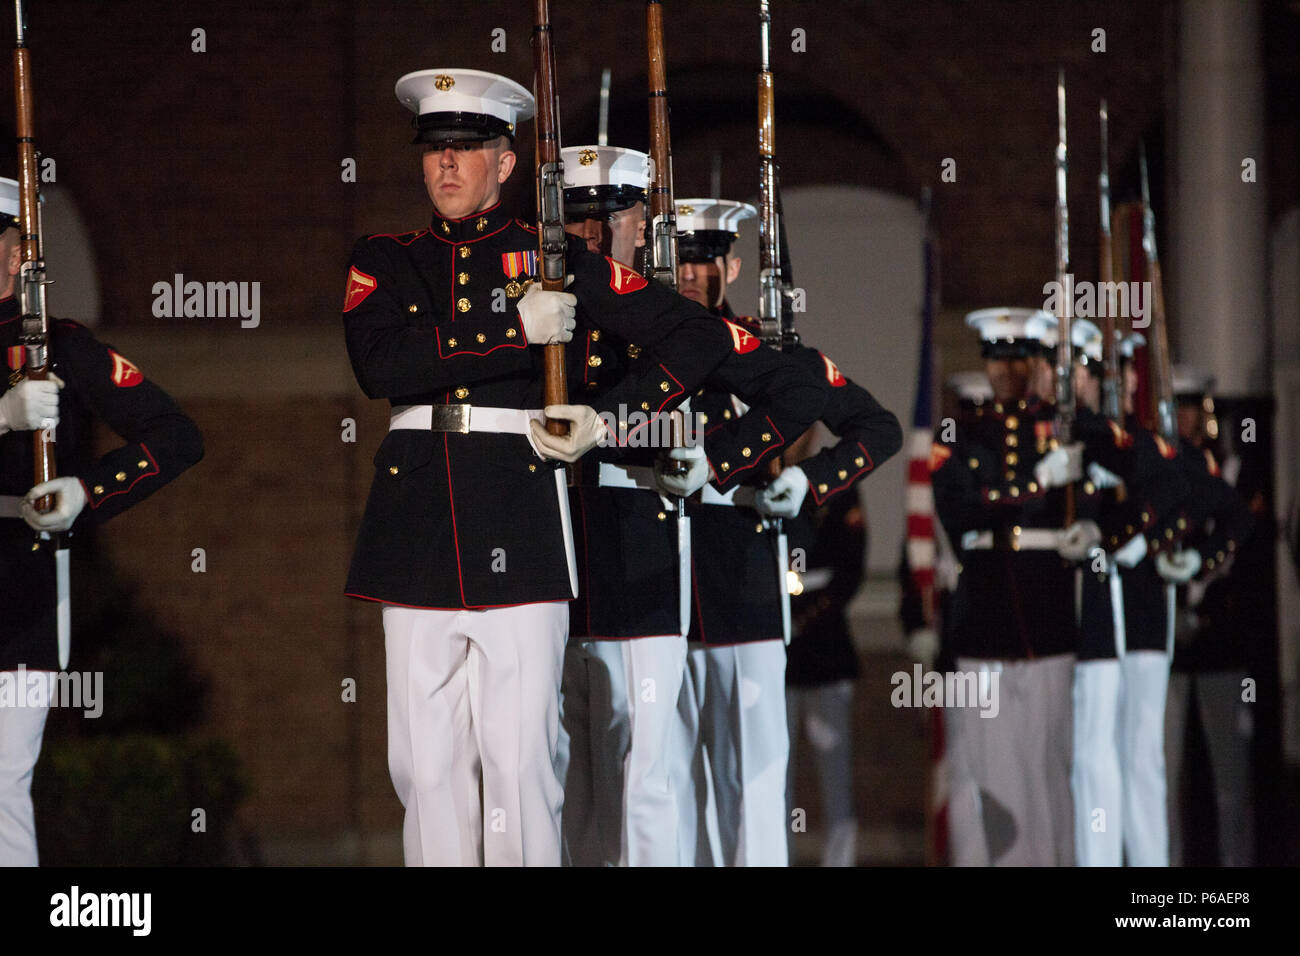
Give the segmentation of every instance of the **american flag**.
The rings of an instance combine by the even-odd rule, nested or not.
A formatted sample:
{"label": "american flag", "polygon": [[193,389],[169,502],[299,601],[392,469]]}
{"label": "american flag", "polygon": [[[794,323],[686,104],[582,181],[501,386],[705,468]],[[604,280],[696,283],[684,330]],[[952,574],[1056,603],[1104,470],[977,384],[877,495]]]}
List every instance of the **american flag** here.
{"label": "american flag", "polygon": [[[922,210],[925,218],[924,263],[925,286],[917,387],[910,438],[906,506],[907,523],[906,552],[913,593],[917,596],[927,626],[935,625],[934,592],[936,548],[934,503],[931,479],[931,452],[934,430],[934,407],[933,329],[938,299],[938,251],[930,226],[930,192],[927,187],[922,194]],[[948,791],[942,708],[926,708],[929,772],[926,789],[926,844],[927,864],[938,865],[946,864],[948,855],[947,822]]]}

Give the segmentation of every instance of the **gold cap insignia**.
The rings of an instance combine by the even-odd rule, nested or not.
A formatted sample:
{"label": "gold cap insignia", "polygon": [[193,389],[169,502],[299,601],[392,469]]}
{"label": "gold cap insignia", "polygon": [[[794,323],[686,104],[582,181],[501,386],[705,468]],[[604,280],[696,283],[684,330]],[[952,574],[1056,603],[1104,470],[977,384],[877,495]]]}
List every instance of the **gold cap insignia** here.
{"label": "gold cap insignia", "polygon": [[446,91],[450,89],[455,85],[455,80],[451,75],[441,74],[435,77],[435,86],[440,91]]}
{"label": "gold cap insignia", "polygon": [[690,205],[679,205],[677,211],[678,215],[689,216],[695,213],[694,207]]}
{"label": "gold cap insignia", "polygon": [[589,166],[596,162],[598,158],[597,151],[592,149],[582,149],[579,154],[579,163],[584,166]]}

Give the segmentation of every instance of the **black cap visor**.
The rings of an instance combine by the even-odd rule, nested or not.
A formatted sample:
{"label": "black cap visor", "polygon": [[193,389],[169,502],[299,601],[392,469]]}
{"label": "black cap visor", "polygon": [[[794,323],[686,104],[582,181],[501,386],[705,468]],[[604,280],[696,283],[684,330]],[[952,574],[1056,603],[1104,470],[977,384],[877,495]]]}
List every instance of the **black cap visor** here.
{"label": "black cap visor", "polygon": [[728,255],[736,234],[727,231],[719,230],[696,230],[688,233],[679,233],[677,238],[678,248],[678,261],[691,263],[702,262],[713,262],[716,258]]}
{"label": "black cap visor", "polygon": [[1026,359],[1041,354],[1041,343],[1033,339],[1000,339],[993,341],[983,340],[982,345],[982,356],[986,359]]}
{"label": "black cap visor", "polygon": [[646,190],[630,185],[604,185],[587,187],[572,187],[564,190],[564,213],[567,221],[575,221],[583,219],[603,219],[612,213],[627,209],[647,199]]}
{"label": "black cap visor", "polygon": [[452,145],[469,142],[483,142],[502,136],[509,137],[513,143],[514,131],[511,124],[497,117],[485,114],[461,112],[439,112],[420,115],[412,122],[416,129],[416,135],[412,142],[433,145]]}

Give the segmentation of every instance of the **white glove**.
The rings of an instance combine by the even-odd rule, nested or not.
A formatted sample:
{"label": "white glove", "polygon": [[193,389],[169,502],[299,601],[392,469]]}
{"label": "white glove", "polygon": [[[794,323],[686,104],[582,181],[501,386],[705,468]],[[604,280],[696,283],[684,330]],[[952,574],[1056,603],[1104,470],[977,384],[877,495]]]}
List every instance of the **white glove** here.
{"label": "white glove", "polygon": [[10,431],[31,431],[59,424],[58,392],[65,384],[56,376],[52,374],[45,380],[22,379],[17,385],[10,388],[0,397],[0,434]]}
{"label": "white glove", "polygon": [[1179,584],[1184,584],[1197,574],[1201,566],[1201,558],[1198,552],[1189,549],[1176,552],[1172,555],[1161,552],[1156,557],[1156,569],[1161,578],[1168,583]]}
{"label": "white glove", "polygon": [[667,455],[667,460],[687,462],[688,467],[684,475],[671,475],[664,472],[665,460],[662,456],[655,462],[655,481],[664,494],[679,497],[686,497],[703,487],[708,482],[709,468],[702,446],[670,448]]}
{"label": "white glove", "polygon": [[1090,520],[1075,521],[1069,528],[1059,532],[1058,543],[1058,551],[1063,558],[1070,561],[1084,561],[1103,538],[1099,525]]}
{"label": "white glove", "polygon": [[1082,443],[1076,443],[1056,448],[1043,457],[1035,466],[1035,476],[1039,485],[1044,489],[1071,484],[1082,479]]}
{"label": "white glove", "polygon": [[1136,567],[1146,556],[1148,552],[1148,542],[1142,534],[1137,534],[1113,554],[1113,560],[1118,564],[1127,568]]}
{"label": "white glove", "polygon": [[593,447],[605,436],[609,434],[607,427],[592,407],[584,405],[548,405],[543,410],[548,419],[564,420],[570,423],[568,433],[563,436],[554,436],[547,432],[542,423],[536,420],[529,421],[533,447],[544,457],[570,462],[574,462]]}
{"label": "white glove", "polygon": [[906,636],[908,651],[913,658],[929,668],[937,657],[940,647],[938,634],[933,628],[923,627],[912,632]]}
{"label": "white glove", "polygon": [[517,308],[523,322],[524,333],[529,344],[539,345],[571,342],[576,325],[575,314],[577,299],[573,293],[544,291],[539,284],[531,284],[520,300]]}
{"label": "white glove", "polygon": [[1123,480],[1117,475],[1104,468],[1095,462],[1090,462],[1087,468],[1088,477],[1097,488],[1108,488],[1117,487],[1123,484]]}
{"label": "white glove", "polygon": [[[55,532],[67,531],[86,504],[86,493],[80,481],[74,477],[59,477],[49,481],[38,484],[28,491],[20,508],[21,514],[25,522],[36,531]],[[48,494],[55,494],[54,508],[43,514],[37,512],[34,506],[36,500]]]}
{"label": "white glove", "polygon": [[757,493],[755,500],[755,508],[761,515],[782,518],[793,518],[798,515],[808,488],[807,476],[799,466],[791,466],[783,469],[776,479]]}

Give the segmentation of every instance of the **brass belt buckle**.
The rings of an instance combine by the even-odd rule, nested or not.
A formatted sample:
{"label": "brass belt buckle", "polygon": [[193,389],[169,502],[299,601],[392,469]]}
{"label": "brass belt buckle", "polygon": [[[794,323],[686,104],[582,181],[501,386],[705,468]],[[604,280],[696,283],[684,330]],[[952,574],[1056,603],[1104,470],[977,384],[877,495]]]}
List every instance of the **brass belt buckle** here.
{"label": "brass belt buckle", "polygon": [[470,433],[470,426],[471,404],[436,404],[432,406],[431,423],[431,430],[439,432],[451,432]]}

